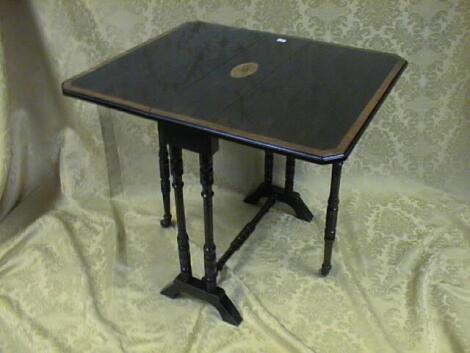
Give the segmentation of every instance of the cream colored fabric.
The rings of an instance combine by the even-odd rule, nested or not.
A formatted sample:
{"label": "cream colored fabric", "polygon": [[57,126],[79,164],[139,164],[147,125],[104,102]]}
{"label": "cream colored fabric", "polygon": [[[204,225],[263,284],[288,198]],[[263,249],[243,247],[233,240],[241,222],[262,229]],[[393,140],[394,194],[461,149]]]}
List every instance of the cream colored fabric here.
{"label": "cream colored fabric", "polygon": [[[0,6],[0,352],[417,352],[470,352],[470,171],[469,69],[470,7],[468,1],[257,1],[165,1],[4,0]],[[296,186],[316,216],[312,224],[297,220],[278,205],[265,217],[243,249],[232,258],[218,279],[245,318],[238,329],[223,323],[213,307],[186,297],[171,301],[158,293],[178,273],[175,228],[161,229],[158,222],[162,212],[157,163],[157,124],[61,96],[60,83],[65,79],[178,24],[195,18],[395,52],[409,60],[409,67],[344,168],[337,236],[331,274],[326,279],[317,275],[322,259],[324,222],[330,167],[297,162]],[[258,208],[242,203],[242,197],[262,179],[262,153],[246,147],[224,142],[215,158],[215,233],[219,254]],[[195,275],[202,275],[203,223],[197,157],[185,152],[185,190],[187,217]],[[282,183],[283,159],[275,158],[276,181]]]}

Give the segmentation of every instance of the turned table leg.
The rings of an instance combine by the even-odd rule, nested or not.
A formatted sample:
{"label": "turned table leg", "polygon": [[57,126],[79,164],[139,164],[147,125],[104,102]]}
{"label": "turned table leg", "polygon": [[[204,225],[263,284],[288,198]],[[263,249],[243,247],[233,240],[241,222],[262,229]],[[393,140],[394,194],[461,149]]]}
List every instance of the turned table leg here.
{"label": "turned table leg", "polygon": [[183,169],[182,156],[182,151],[180,147],[175,147],[171,146],[170,149],[171,167],[171,171],[173,179],[173,184],[176,210],[177,224],[177,236],[178,252],[180,264],[180,271],[181,277],[185,280],[189,280],[192,275],[190,254],[189,241],[186,229],[185,211],[184,207],[183,186],[184,184],[182,180]]}
{"label": "turned table leg", "polygon": [[286,157],[285,176],[285,188],[284,188],[286,193],[292,193],[294,190],[294,186],[295,166],[295,158],[291,157]]}
{"label": "turned table leg", "polygon": [[207,291],[212,292],[216,287],[217,270],[216,261],[216,247],[214,243],[213,224],[213,208],[212,199],[214,194],[212,190],[213,178],[213,161],[212,154],[208,153],[199,153],[200,171],[200,180],[202,187],[201,195],[203,199],[204,219],[205,245],[204,243],[204,261],[205,275],[204,280]]}
{"label": "turned table leg", "polygon": [[160,223],[162,227],[169,227],[171,224],[170,195],[170,178],[169,165],[167,145],[164,134],[163,130],[159,128],[159,163],[161,183],[161,190],[163,202],[164,212],[163,218],[161,219]]}
{"label": "turned table leg", "polygon": [[335,239],[337,219],[338,212],[340,180],[341,178],[342,162],[333,164],[332,169],[330,192],[328,202],[324,240],[325,240],[324,251],[324,260],[321,269],[321,274],[326,277],[332,268],[331,261],[333,245]]}
{"label": "turned table leg", "polygon": [[[193,296],[209,303],[215,307],[224,321],[234,325],[239,325],[242,320],[240,313],[222,288],[218,287],[216,283],[218,272],[213,230],[213,193],[212,189],[213,181],[213,154],[218,150],[218,140],[211,136],[191,129],[170,124],[161,124],[165,131],[165,138],[170,150],[170,163],[173,180],[174,195],[176,211],[177,239],[180,272],[173,281],[162,289],[161,294],[171,298],[176,298],[182,293]],[[198,153],[200,161],[200,180],[202,187],[201,195],[203,199],[205,240],[204,249],[204,260],[205,276],[201,279],[193,277],[191,268],[190,249],[186,225],[183,195],[183,184],[182,177],[183,171],[182,148]]]}
{"label": "turned table leg", "polygon": [[266,186],[272,186],[273,178],[273,152],[271,151],[265,151],[264,170],[264,182]]}

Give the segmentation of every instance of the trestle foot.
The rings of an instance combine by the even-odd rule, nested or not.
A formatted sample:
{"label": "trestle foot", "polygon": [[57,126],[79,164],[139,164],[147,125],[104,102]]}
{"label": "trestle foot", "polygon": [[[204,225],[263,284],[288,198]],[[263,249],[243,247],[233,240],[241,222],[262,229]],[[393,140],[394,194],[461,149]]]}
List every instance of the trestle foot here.
{"label": "trestle foot", "polygon": [[256,190],[245,198],[244,202],[251,204],[257,204],[261,198],[268,198],[274,195],[276,196],[276,201],[284,203],[288,205],[292,208],[294,212],[296,217],[302,220],[309,222],[313,220],[313,215],[302,199],[299,193],[294,191],[287,191],[283,188],[273,185],[269,185],[262,183]]}
{"label": "trestle foot", "polygon": [[165,287],[160,293],[172,299],[179,297],[178,296],[182,293],[192,296],[207,302],[215,307],[224,321],[230,324],[237,326],[241,323],[242,318],[238,310],[222,288],[216,287],[211,291],[207,291],[205,281],[192,277],[186,281],[181,276],[177,276],[174,281]]}

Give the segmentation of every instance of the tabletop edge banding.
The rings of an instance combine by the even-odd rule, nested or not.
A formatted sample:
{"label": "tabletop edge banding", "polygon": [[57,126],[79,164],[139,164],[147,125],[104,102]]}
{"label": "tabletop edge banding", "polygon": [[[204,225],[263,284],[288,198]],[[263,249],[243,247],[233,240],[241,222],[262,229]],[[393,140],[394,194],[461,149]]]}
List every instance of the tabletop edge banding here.
{"label": "tabletop edge banding", "polygon": [[236,129],[177,113],[165,111],[104,94],[73,86],[72,79],[64,81],[62,85],[62,90],[65,95],[78,98],[140,116],[153,121],[163,121],[188,126],[214,135],[221,138],[243,143],[256,148],[268,149],[274,152],[292,156],[318,164],[327,164],[335,162],[344,161],[351,153],[363,128],[369,123],[376,111],[380,102],[385,98],[408,63],[401,57],[364,109],[337,146],[329,149],[317,149],[258,134]]}
{"label": "tabletop edge banding", "polygon": [[[188,126],[224,139],[242,143],[256,148],[267,149],[277,153],[288,155],[304,160],[319,164],[327,164],[346,160],[349,156],[366,127],[370,122],[384,99],[388,95],[407,64],[406,60],[395,54],[381,53],[395,57],[397,61],[379,87],[351,126],[341,139],[339,144],[335,147],[325,149],[321,149],[289,142],[278,138],[263,135],[227,126],[175,112],[165,111],[155,107],[147,106],[120,98],[74,86],[73,81],[115,60],[148,44],[164,37],[191,23],[206,23],[199,21],[192,21],[183,23],[120,54],[104,61],[96,66],[72,77],[62,83],[62,91],[64,95],[78,98],[136,115],[155,121],[163,121]],[[343,47],[380,53],[376,51],[339,45]],[[312,39],[297,37],[303,39],[310,40]],[[225,27],[232,27],[219,25]]]}
{"label": "tabletop edge banding", "polygon": [[399,56],[394,54],[398,61],[393,67],[382,83],[357,118],[343,137],[338,145],[335,149],[342,152],[345,156],[345,160],[349,156],[367,126],[371,121],[381,106],[386,97],[390,94],[396,83],[408,64],[406,60]]}
{"label": "tabletop edge banding", "polygon": [[248,132],[201,120],[188,116],[176,113],[168,112],[142,105],[137,103],[76,87],[71,84],[69,79],[62,84],[62,91],[64,95],[76,98],[132,114],[154,121],[163,121],[193,128],[226,140],[238,142],[255,148],[272,150],[273,152],[290,156],[300,159],[319,164],[327,164],[344,160],[344,154],[334,148],[322,150],[299,145],[274,138]]}

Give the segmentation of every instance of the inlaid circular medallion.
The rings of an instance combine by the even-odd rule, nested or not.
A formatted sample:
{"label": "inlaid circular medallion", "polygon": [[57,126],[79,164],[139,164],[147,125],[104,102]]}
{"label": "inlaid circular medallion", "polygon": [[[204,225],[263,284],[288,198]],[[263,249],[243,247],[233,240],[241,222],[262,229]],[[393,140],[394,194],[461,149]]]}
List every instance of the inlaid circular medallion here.
{"label": "inlaid circular medallion", "polygon": [[254,62],[246,62],[248,63],[244,63],[237,65],[231,69],[230,74],[232,78],[243,78],[251,75],[255,73],[258,69],[258,64]]}

